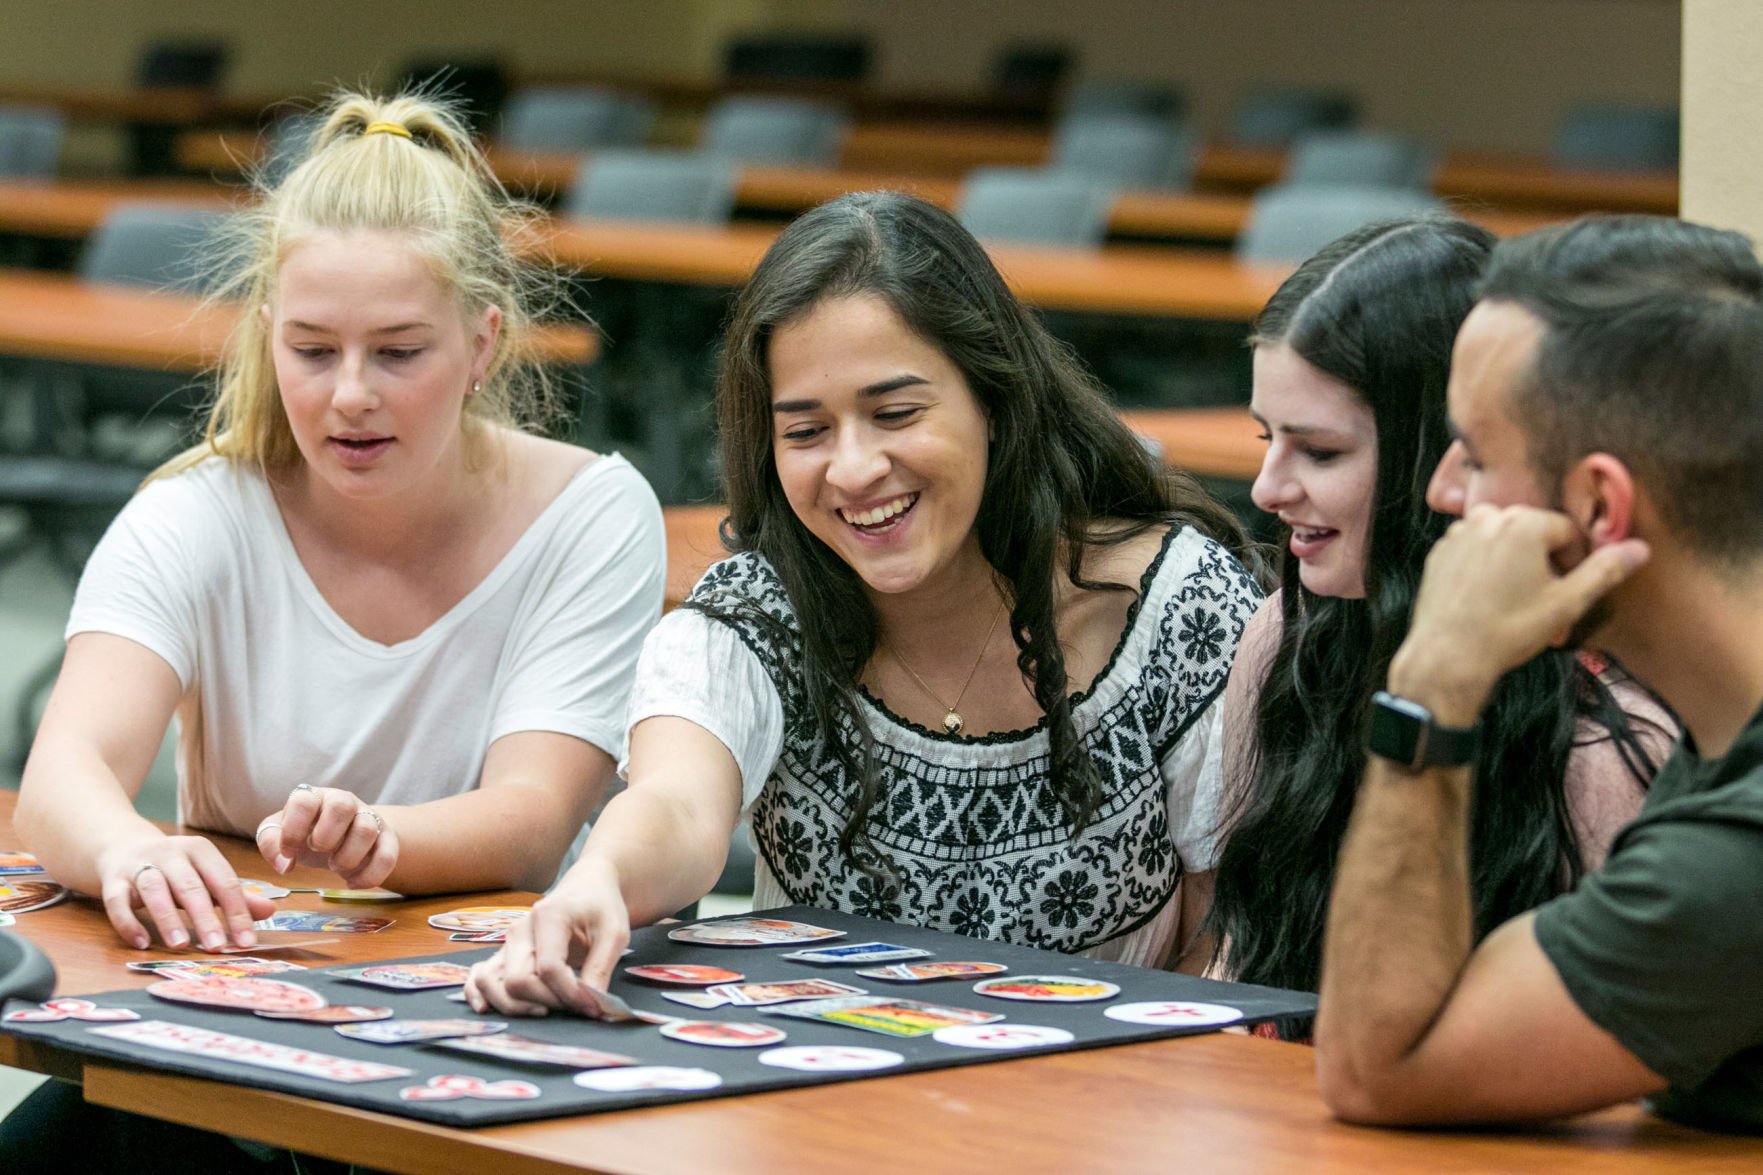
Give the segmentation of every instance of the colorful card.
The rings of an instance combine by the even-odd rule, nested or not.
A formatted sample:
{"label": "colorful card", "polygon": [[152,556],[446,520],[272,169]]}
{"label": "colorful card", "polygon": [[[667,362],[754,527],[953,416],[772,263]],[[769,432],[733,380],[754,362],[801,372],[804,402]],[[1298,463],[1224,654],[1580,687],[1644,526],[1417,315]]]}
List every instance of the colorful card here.
{"label": "colorful card", "polygon": [[450,941],[455,941],[477,943],[502,943],[506,941],[506,931],[499,930],[486,932],[455,932],[448,936]]}
{"label": "colorful card", "polygon": [[639,1015],[625,1000],[613,993],[584,984],[582,985],[597,1005],[598,1018],[612,1022],[619,1022],[640,1019]]}
{"label": "colorful card", "polygon": [[458,909],[431,916],[428,920],[430,926],[437,929],[478,934],[503,931],[530,914],[530,907],[500,907],[478,906]]}
{"label": "colorful card", "polygon": [[865,942],[814,948],[786,953],[780,957],[795,961],[816,964],[843,964],[892,962],[911,959],[930,958],[933,952],[923,949],[906,947],[882,942]]}
{"label": "colorful card", "polygon": [[251,1011],[299,1011],[316,1009],[328,1003],[317,991],[294,983],[257,977],[232,978],[216,976],[186,978],[173,971],[172,978],[152,984],[145,989],[151,996],[168,1001]]}
{"label": "colorful card", "polygon": [[141,1021],[93,1028],[90,1032],[154,1049],[197,1055],[246,1065],[283,1071],[340,1083],[358,1083],[410,1076],[413,1071],[396,1066],[333,1056],[306,1049],[287,1046],[161,1021]]}
{"label": "colorful card", "polygon": [[737,983],[744,979],[742,973],[718,967],[697,965],[639,965],[625,968],[623,973],[633,978],[653,983],[692,986]]}
{"label": "colorful card", "polygon": [[691,991],[677,992],[670,991],[661,993],[664,999],[701,1010],[709,1010],[727,1005],[729,1001],[726,997],[708,992],[695,992]]}
{"label": "colorful card", "polygon": [[843,937],[845,932],[787,920],[748,917],[728,919],[679,927],[669,932],[669,938],[675,941],[718,946],[775,946]]}
{"label": "colorful card", "polygon": [[336,1024],[333,1029],[340,1035],[377,1044],[402,1044],[491,1034],[507,1031],[507,1023],[456,1018],[452,1019],[372,1021]]}
{"label": "colorful card", "polygon": [[822,979],[807,979],[764,983],[726,984],[706,988],[708,994],[722,997],[732,1004],[745,1007],[762,1006],[797,1001],[851,995],[866,995],[865,990],[851,985]]}
{"label": "colorful card", "polygon": [[262,880],[240,878],[241,889],[245,894],[269,900],[276,900],[290,896],[293,891],[276,883]]}
{"label": "colorful card", "polygon": [[415,1102],[441,1101],[468,1098],[487,1100],[514,1100],[535,1099],[541,1096],[541,1090],[531,1083],[512,1079],[489,1082],[477,1077],[462,1075],[443,1075],[430,1078],[424,1085],[408,1087],[399,1091],[400,1100]]}
{"label": "colorful card", "polygon": [[310,1010],[291,1012],[273,1012],[257,1011],[256,1015],[265,1019],[291,1020],[332,1025],[387,1020],[395,1016],[391,1008],[359,1005],[338,1004]]}
{"label": "colorful card", "polygon": [[132,962],[127,965],[130,970],[166,974],[170,977],[208,977],[239,978],[257,975],[266,975],[306,970],[302,965],[282,960],[273,960],[247,956],[211,959],[173,959]]}
{"label": "colorful card", "polygon": [[452,1038],[435,1042],[438,1046],[481,1055],[508,1062],[557,1066],[582,1070],[636,1065],[635,1058],[590,1048],[559,1044],[505,1032],[489,1035]]}
{"label": "colorful card", "polygon": [[33,854],[20,850],[0,850],[0,876],[24,876],[42,874],[46,871]]}
{"label": "colorful card", "polygon": [[976,984],[973,989],[976,993],[1002,999],[1037,1002],[1085,1002],[1109,999],[1119,993],[1119,986],[1106,981],[1069,976],[1046,976],[1042,975],[990,979]]}
{"label": "colorful card", "polygon": [[905,963],[859,969],[855,975],[897,982],[923,982],[956,978],[970,978],[1001,973],[1009,970],[1005,965],[988,962],[935,961],[931,962]]}
{"label": "colorful card", "polygon": [[792,1004],[770,1009],[766,1014],[792,1017],[840,1025],[891,1036],[908,1038],[929,1035],[943,1028],[955,1025],[988,1023],[1003,1019],[1002,1015],[911,1000],[870,997],[845,997]]}
{"label": "colorful card", "polygon": [[20,914],[47,908],[65,900],[68,892],[66,888],[55,882],[44,880],[21,880],[17,878],[0,879],[0,913]]}
{"label": "colorful card", "polygon": [[46,1023],[72,1019],[97,1022],[139,1021],[139,1014],[129,1009],[115,1008],[102,1008],[85,999],[64,997],[47,1001],[34,1008],[25,1008],[6,1013],[0,1020],[21,1023]]}
{"label": "colorful card", "polygon": [[757,1047],[778,1044],[787,1038],[783,1030],[770,1025],[737,1022],[676,1020],[660,1026],[661,1035],[667,1038],[688,1043],[717,1047]]}
{"label": "colorful card", "polygon": [[253,924],[256,930],[278,932],[357,933],[372,933],[380,931],[393,924],[391,919],[345,917],[317,912],[299,911],[283,911]]}
{"label": "colorful card", "polygon": [[393,962],[334,969],[327,973],[336,977],[387,989],[412,991],[462,986],[469,977],[470,969],[457,963],[442,961],[429,962]]}

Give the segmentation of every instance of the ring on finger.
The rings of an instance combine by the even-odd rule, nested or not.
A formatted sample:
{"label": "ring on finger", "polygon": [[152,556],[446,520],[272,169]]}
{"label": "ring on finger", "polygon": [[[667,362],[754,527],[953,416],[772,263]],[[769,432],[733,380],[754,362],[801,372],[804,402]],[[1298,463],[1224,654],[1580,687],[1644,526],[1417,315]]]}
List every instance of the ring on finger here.
{"label": "ring on finger", "polygon": [[292,790],[296,792],[304,791],[309,792],[316,790],[310,783],[302,783],[295,786]]}
{"label": "ring on finger", "polygon": [[372,819],[376,826],[376,832],[383,832],[385,827],[382,817],[371,808],[363,807],[358,811],[358,815],[364,815]]}
{"label": "ring on finger", "polygon": [[159,866],[150,862],[140,865],[131,875],[131,884],[139,889],[139,879],[141,874],[149,870],[154,870],[163,873]]}
{"label": "ring on finger", "polygon": [[254,839],[260,839],[264,833],[270,829],[282,829],[282,823],[266,820],[259,826],[254,835]]}

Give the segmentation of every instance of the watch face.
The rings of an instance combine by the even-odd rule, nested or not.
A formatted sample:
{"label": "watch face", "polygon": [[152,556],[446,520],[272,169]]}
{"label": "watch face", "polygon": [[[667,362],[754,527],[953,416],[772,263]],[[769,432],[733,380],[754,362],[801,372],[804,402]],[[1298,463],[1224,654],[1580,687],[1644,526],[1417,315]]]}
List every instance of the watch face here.
{"label": "watch face", "polygon": [[1385,693],[1380,692],[1374,696],[1366,747],[1374,755],[1407,765],[1414,765],[1421,733],[1430,716],[1422,707]]}

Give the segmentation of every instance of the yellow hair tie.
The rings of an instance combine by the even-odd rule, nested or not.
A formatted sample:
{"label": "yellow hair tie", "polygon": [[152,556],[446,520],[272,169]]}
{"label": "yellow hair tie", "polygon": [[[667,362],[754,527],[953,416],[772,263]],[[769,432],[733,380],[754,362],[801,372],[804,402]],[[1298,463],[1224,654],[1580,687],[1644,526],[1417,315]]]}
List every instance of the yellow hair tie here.
{"label": "yellow hair tie", "polygon": [[409,130],[399,123],[387,121],[377,121],[369,124],[363,132],[363,137],[380,133],[396,135],[408,140],[413,138]]}

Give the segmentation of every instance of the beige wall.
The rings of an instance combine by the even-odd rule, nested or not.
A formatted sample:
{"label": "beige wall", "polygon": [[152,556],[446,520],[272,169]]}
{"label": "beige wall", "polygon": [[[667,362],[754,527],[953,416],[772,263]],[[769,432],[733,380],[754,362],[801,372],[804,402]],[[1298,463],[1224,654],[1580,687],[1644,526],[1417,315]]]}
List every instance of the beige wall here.
{"label": "beige wall", "polygon": [[[408,0],[398,4],[360,0],[46,0],[0,0],[0,84],[28,82],[114,88],[127,83],[139,44],[158,35],[210,33],[234,39],[238,48],[229,88],[247,93],[301,91],[323,81],[383,78],[410,54],[464,50],[499,53],[519,71],[714,77],[723,39],[741,28],[812,27],[866,29],[877,41],[881,82],[887,86],[945,89],[978,88],[996,47],[1016,37],[1057,38],[1078,45],[1084,76],[1168,80],[1187,87],[1200,123],[1216,127],[1243,89],[1270,78],[1350,89],[1361,94],[1369,123],[1432,137],[1449,145],[1541,150],[1562,110],[1581,99],[1670,105],[1678,99],[1681,25],[1677,0],[596,0]],[[1731,9],[1763,7],[1759,0],[1726,0]]]}
{"label": "beige wall", "polygon": [[1744,231],[1763,244],[1763,5],[1754,0],[1684,0],[1682,212],[1685,218]]}

